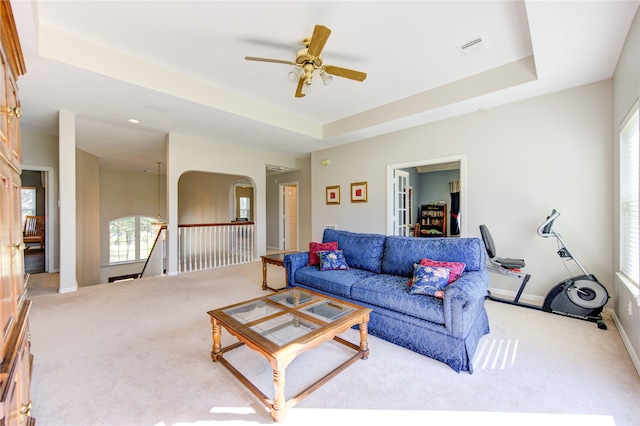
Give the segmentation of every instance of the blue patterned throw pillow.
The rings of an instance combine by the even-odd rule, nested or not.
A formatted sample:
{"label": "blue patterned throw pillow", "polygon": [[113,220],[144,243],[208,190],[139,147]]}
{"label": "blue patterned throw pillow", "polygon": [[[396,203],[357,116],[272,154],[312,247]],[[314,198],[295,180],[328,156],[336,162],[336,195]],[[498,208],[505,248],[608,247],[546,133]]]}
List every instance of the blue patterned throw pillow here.
{"label": "blue patterned throw pillow", "polygon": [[347,264],[342,250],[324,250],[320,251],[317,251],[317,255],[319,262],[319,267],[320,271],[331,270],[348,270],[349,268],[348,264]]}
{"label": "blue patterned throw pillow", "polygon": [[428,266],[420,265],[416,265],[414,269],[414,274],[411,286],[409,292],[413,294],[429,295],[441,298],[443,298],[444,294],[443,290],[448,284],[450,272],[450,268]]}

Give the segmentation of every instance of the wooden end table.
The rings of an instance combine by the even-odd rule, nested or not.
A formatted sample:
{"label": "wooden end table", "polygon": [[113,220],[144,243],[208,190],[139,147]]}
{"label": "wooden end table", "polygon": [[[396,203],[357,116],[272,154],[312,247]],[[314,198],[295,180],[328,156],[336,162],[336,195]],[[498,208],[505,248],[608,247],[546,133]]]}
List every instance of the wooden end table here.
{"label": "wooden end table", "polygon": [[282,267],[284,268],[284,255],[293,253],[292,251],[287,253],[278,253],[263,255],[261,256],[262,262],[262,279],[263,277],[262,285],[262,289],[265,290],[270,289],[268,290],[277,291],[284,290],[288,281],[287,273],[285,268],[285,287],[278,289],[272,288],[267,285],[267,264],[270,264]]}
{"label": "wooden end table", "polygon": [[[307,290],[293,288],[288,290],[229,306],[209,311],[212,326],[213,348],[211,354],[213,362],[219,362],[224,366],[260,400],[271,412],[273,419],[279,422],[286,416],[286,411],[359,359],[367,359],[369,352],[367,341],[369,316],[371,309],[329,297]],[[300,353],[312,349],[329,340],[333,340],[357,351],[353,356],[326,375],[289,400],[285,400],[285,369]],[[270,399],[224,358],[224,354],[245,344],[267,359],[273,370],[274,398]],[[357,324],[359,325],[360,344],[356,345],[337,336]],[[222,326],[239,341],[225,348],[221,347]]]}

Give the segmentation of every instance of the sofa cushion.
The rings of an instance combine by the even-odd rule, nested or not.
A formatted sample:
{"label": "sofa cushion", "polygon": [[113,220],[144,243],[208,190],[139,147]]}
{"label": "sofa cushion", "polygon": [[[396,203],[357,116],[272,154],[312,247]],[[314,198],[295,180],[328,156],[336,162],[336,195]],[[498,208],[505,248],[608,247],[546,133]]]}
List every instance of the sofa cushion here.
{"label": "sofa cushion", "polygon": [[399,275],[409,277],[413,276],[413,264],[418,263],[424,258],[441,261],[457,262],[466,263],[465,271],[478,271],[486,269],[486,254],[483,241],[478,238],[428,238],[393,236],[387,236],[385,242],[384,253],[381,265],[381,272],[386,274]]}
{"label": "sofa cushion", "polygon": [[344,255],[342,250],[321,250],[317,251],[317,255],[319,263],[319,271],[336,270],[348,270],[349,266],[345,260]]}
{"label": "sofa cushion", "polygon": [[443,267],[426,266],[417,264],[414,270],[414,275],[412,280],[412,284],[410,288],[410,293],[416,295],[428,295],[443,298],[444,296],[443,289],[447,284],[448,286],[451,269]]}
{"label": "sofa cushion", "polygon": [[410,294],[410,287],[408,287],[406,277],[393,275],[381,274],[375,274],[352,285],[351,290],[351,299],[372,305],[377,306],[438,324],[444,324],[444,316],[443,299],[430,296],[419,296]]}
{"label": "sofa cushion", "polygon": [[[466,266],[465,263],[459,262],[436,261],[431,259],[423,258],[419,264],[425,266],[438,267],[442,267],[450,269],[448,284],[449,284],[458,279],[461,274],[463,273]],[[415,274],[415,268],[414,270],[414,276]]]}
{"label": "sofa cushion", "polygon": [[[380,234],[373,234],[353,233],[348,231],[344,231],[331,229],[324,229],[323,242],[338,241],[338,249],[342,249],[347,263],[350,267],[378,273],[381,271],[381,263],[385,242],[385,236]],[[416,262],[420,261],[417,258]]]}
{"label": "sofa cushion", "polygon": [[309,242],[309,259],[307,265],[310,266],[318,265],[319,264],[317,256],[317,251],[322,250],[338,250],[338,244],[335,240],[331,242],[322,243],[316,242]]}
{"label": "sofa cushion", "polygon": [[376,275],[375,273],[358,269],[352,267],[348,270],[334,270],[320,271],[317,266],[304,266],[295,271],[295,282],[341,297],[350,298],[351,292],[351,287],[356,283],[371,276]]}
{"label": "sofa cushion", "polygon": [[[458,262],[435,261],[430,259],[425,258],[420,261],[419,265],[437,267],[444,267],[450,269],[448,284],[452,283],[459,278],[459,277],[464,271],[466,265],[464,263]],[[408,283],[409,286],[411,286],[413,282],[413,277]],[[416,264],[414,264],[414,277],[415,275],[415,268]],[[440,295],[435,296],[440,297],[444,297]]]}

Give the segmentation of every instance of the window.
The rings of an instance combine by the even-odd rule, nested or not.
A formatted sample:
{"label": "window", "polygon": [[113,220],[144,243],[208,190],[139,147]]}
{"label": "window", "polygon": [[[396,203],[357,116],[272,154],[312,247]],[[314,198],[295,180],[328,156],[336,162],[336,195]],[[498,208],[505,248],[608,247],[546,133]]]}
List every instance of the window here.
{"label": "window", "polygon": [[250,201],[251,201],[250,197],[239,197],[239,210],[240,218],[244,218],[249,219],[251,218],[250,213]]}
{"label": "window", "polygon": [[24,225],[26,216],[36,216],[36,187],[21,187],[21,202],[22,218],[22,222]]}
{"label": "window", "polygon": [[640,281],[640,221],[639,208],[640,176],[639,169],[640,165],[639,116],[638,101],[620,126],[620,211],[620,242],[621,248],[620,263],[620,271],[637,286]]}
{"label": "window", "polygon": [[147,258],[153,246],[156,235],[153,229],[152,223],[155,218],[136,216],[115,219],[109,223],[110,242],[109,251],[109,263],[114,263],[143,260]]}

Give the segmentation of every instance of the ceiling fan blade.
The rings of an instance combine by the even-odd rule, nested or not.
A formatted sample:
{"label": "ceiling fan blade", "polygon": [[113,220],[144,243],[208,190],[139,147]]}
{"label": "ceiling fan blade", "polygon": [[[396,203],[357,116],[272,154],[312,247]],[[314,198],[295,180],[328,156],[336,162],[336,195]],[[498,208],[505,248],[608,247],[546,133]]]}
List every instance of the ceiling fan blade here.
{"label": "ceiling fan blade", "polygon": [[359,81],[365,81],[367,74],[363,72],[348,69],[329,65],[324,67],[324,70],[328,73],[337,76]]}
{"label": "ceiling fan blade", "polygon": [[317,57],[320,55],[331,33],[331,30],[324,26],[316,25],[313,32],[307,52],[310,56]]}
{"label": "ceiling fan blade", "polygon": [[294,62],[290,61],[274,59],[245,56],[245,60],[252,61],[256,61],[273,63],[277,63],[291,65],[296,65]]}
{"label": "ceiling fan blade", "polygon": [[303,97],[306,95],[302,93],[302,88],[304,84],[305,79],[304,78],[300,78],[298,82],[297,88],[295,93],[295,97],[299,97],[297,98]]}

